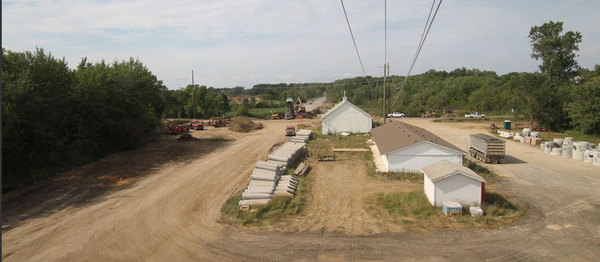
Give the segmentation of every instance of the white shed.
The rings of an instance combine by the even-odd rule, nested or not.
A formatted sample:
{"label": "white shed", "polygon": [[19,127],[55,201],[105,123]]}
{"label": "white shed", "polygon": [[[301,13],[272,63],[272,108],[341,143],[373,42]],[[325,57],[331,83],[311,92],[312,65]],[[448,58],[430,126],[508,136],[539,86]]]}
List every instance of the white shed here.
{"label": "white shed", "polygon": [[421,169],[426,166],[442,160],[446,160],[457,164],[462,165],[463,161],[463,156],[467,154],[455,146],[422,128],[398,121],[394,121],[385,125],[375,128],[371,132],[374,140],[383,162],[384,170],[388,172],[422,172]]}
{"label": "white shed", "polygon": [[435,206],[442,206],[442,202],[447,201],[456,201],[464,204],[480,206],[484,202],[485,188],[485,180],[470,169],[461,165],[444,160],[438,162],[422,168],[424,175],[424,189],[425,193],[428,198],[430,203]]}
{"label": "white shed", "polygon": [[322,134],[338,134],[343,132],[354,133],[367,133],[371,131],[372,127],[372,119],[370,115],[353,104],[348,101],[344,94],[343,100],[324,114],[322,118]]}

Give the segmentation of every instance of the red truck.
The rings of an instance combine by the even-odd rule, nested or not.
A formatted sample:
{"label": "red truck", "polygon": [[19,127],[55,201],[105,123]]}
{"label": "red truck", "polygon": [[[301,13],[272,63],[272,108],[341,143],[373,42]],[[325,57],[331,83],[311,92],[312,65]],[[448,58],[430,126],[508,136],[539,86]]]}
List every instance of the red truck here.
{"label": "red truck", "polygon": [[203,130],[204,128],[204,126],[202,122],[198,121],[193,121],[189,123],[190,128],[196,130]]}

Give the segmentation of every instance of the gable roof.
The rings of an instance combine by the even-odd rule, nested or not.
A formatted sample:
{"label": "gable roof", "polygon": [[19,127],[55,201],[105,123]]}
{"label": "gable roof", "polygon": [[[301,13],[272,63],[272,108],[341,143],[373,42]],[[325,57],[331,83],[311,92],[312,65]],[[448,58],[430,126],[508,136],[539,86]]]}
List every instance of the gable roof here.
{"label": "gable roof", "polygon": [[342,101],[343,102],[341,102],[337,104],[326,112],[322,117],[322,119],[324,119],[340,108],[344,105],[346,105],[346,104],[354,108],[360,112],[361,113],[370,118],[372,117],[367,113],[355,105],[347,101],[346,97],[344,97]]}
{"label": "gable roof", "polygon": [[427,177],[433,182],[435,182],[454,175],[459,174],[463,175],[482,182],[487,182],[483,178],[470,169],[461,165],[454,163],[447,160],[443,160],[435,163],[422,168],[422,170]]}
{"label": "gable roof", "polygon": [[423,128],[418,127],[399,121],[394,121],[382,126],[372,129],[371,132],[374,140],[381,154],[386,154],[424,141],[428,141],[455,151],[465,154],[465,152],[457,147]]}

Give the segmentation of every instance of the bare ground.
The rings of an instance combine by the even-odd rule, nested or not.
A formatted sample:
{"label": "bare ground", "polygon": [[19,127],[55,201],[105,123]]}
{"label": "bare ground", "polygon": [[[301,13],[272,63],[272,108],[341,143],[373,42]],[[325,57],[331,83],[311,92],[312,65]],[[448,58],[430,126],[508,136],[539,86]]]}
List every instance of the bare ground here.
{"label": "bare ground", "polygon": [[[361,208],[363,197],[377,191],[409,190],[403,185],[354,174],[347,174],[346,169],[335,164],[320,166],[311,173],[315,179],[314,199],[309,199],[305,211],[282,232],[257,232],[229,227],[219,223],[220,208],[229,197],[247,184],[249,172],[257,160],[264,159],[273,145],[283,142],[283,129],[289,121],[264,121],[265,128],[248,134],[233,134],[224,129],[217,129],[194,132],[198,136],[218,136],[234,140],[203,156],[198,155],[194,160],[171,162],[153,165],[138,179],[117,190],[105,191],[78,205],[69,202],[70,191],[52,192],[33,190],[27,196],[8,200],[4,206],[3,244],[2,257],[5,261],[110,260],[190,261],[203,260],[225,260],[236,261],[277,260],[335,261],[344,260],[490,260],[495,261],[518,260],[595,260],[600,253],[600,168],[573,160],[549,156],[537,149],[520,143],[507,142],[507,151],[511,157],[506,165],[486,165],[506,177],[497,187],[513,196],[512,200],[528,207],[528,215],[518,223],[495,230],[473,229],[447,229],[424,233],[398,232],[391,226],[374,224]],[[405,121],[428,129],[461,148],[467,149],[469,133],[481,132],[481,126],[457,123],[435,123],[421,119],[405,119]],[[126,157],[131,165],[143,159],[133,154]],[[297,233],[288,231],[297,226]],[[353,163],[341,163],[351,167]],[[47,210],[40,213],[31,210]]]}

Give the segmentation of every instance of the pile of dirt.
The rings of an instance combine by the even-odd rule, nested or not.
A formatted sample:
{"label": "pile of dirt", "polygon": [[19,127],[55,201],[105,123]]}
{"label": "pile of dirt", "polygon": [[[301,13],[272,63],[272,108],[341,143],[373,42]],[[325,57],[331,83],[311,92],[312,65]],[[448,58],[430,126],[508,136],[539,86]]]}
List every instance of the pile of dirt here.
{"label": "pile of dirt", "polygon": [[180,141],[186,141],[197,140],[197,139],[193,137],[189,134],[183,134],[185,135],[181,135],[178,139]]}
{"label": "pile of dirt", "polygon": [[259,123],[255,122],[244,116],[239,116],[241,117],[235,117],[231,119],[230,124],[230,130],[238,132],[250,132],[254,130],[262,129],[263,127],[262,123]]}

